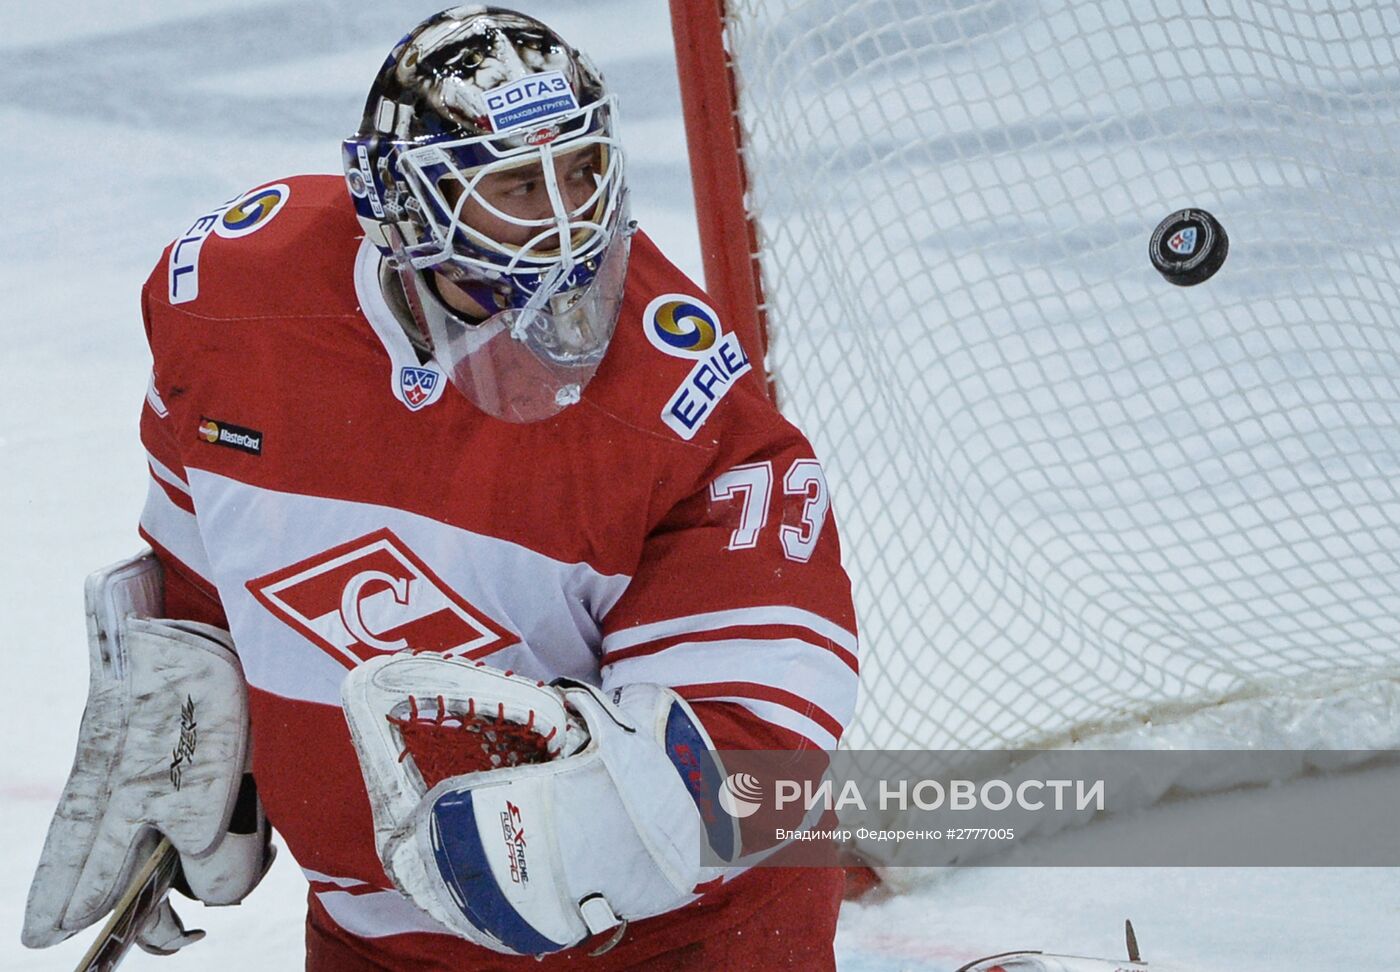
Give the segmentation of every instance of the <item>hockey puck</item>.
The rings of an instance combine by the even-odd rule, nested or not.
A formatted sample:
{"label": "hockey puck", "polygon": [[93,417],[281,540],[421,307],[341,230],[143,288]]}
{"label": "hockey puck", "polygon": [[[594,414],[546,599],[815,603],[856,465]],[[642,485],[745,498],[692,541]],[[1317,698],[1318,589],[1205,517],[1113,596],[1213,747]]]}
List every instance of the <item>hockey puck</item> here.
{"label": "hockey puck", "polygon": [[1221,223],[1208,212],[1198,209],[1184,209],[1173,213],[1157,225],[1151,237],[1149,252],[1152,265],[1170,283],[1180,286],[1192,286],[1207,280],[1217,272],[1225,260],[1228,252],[1228,238]]}

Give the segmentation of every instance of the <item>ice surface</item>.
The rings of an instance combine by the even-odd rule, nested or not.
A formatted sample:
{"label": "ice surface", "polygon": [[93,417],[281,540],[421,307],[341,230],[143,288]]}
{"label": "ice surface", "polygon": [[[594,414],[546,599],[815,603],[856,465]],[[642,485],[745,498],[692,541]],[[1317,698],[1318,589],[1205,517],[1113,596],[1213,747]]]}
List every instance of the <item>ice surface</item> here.
{"label": "ice surface", "polygon": [[[146,475],[136,427],[148,369],[137,307],[138,288],[163,245],[207,208],[256,183],[297,172],[335,170],[340,138],[357,123],[367,82],[394,39],[437,3],[352,4],[321,0],[0,4],[6,199],[0,247],[0,388],[0,535],[3,626],[12,667],[0,690],[0,806],[3,810],[0,969],[71,969],[93,933],[44,952],[27,952],[17,942],[25,895],[52,808],[69,767],[86,684],[81,588],[86,572],[133,552]],[[1133,917],[1147,958],[1196,970],[1392,970],[1400,966],[1400,874],[1393,870],[1104,870],[985,868],[957,872],[896,899],[847,907],[837,942],[843,971],[950,970],[978,955],[1019,947],[1119,956],[1122,918]],[[587,45],[621,93],[638,219],[685,270],[700,273],[665,7],[655,0],[521,4]],[[188,924],[208,929],[210,937],[171,959],[133,954],[125,967],[170,970],[294,969],[301,966],[304,881],[286,854],[245,906],[218,910],[185,907]],[[1250,811],[1321,783],[1305,781],[1276,791],[1237,793],[1161,808],[1059,839],[1133,841],[1134,827],[1208,826],[1212,813]],[[1400,775],[1395,770],[1356,774],[1325,785],[1371,787],[1381,800],[1400,789]]]}

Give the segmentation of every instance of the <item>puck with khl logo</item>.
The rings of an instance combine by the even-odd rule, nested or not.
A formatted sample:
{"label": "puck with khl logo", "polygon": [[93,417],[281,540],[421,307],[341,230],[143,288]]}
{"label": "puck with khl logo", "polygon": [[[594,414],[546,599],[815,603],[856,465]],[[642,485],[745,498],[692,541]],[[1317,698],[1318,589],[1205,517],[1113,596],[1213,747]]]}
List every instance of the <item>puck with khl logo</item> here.
{"label": "puck with khl logo", "polygon": [[1183,209],[1171,214],[1158,225],[1152,235],[1149,252],[1153,266],[1170,283],[1180,286],[1191,286],[1207,280],[1219,270],[1228,253],[1228,238],[1221,223],[1208,212],[1198,209]]}

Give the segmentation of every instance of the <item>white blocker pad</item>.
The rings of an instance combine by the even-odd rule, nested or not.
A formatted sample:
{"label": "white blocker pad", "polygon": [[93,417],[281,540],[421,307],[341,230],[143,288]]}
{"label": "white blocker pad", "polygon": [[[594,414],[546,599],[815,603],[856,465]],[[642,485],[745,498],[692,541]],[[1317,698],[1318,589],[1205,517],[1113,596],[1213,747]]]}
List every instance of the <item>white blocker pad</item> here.
{"label": "white blocker pad", "polygon": [[[593,687],[568,682],[549,687],[468,662],[426,654],[375,658],[348,675],[341,695],[372,800],[380,858],[397,888],[428,914],[463,937],[502,953],[541,955],[561,950],[625,921],[667,912],[692,900],[695,886],[719,873],[701,865],[705,841],[727,860],[737,851],[736,822],[719,808],[717,796],[722,775],[707,754],[713,747],[688,706],[675,694],[657,685],[627,685],[609,698]],[[558,726],[566,740],[551,761],[448,777],[426,792],[411,760],[399,760],[404,746],[385,715],[402,712],[408,697],[442,700],[447,712],[496,712],[499,703],[514,722],[534,721],[544,734]]]}
{"label": "white blocker pad", "polygon": [[160,620],[142,616],[160,610],[161,582],[158,564],[148,553],[91,575],[85,588],[90,658],[89,698],[81,722],[73,767],[52,820],[28,898],[21,940],[29,947],[51,946],[109,913],[140,862],[150,854],[163,832],[184,858],[196,858],[213,850],[225,834],[247,757],[248,724],[246,686],[227,631],[194,622]]}

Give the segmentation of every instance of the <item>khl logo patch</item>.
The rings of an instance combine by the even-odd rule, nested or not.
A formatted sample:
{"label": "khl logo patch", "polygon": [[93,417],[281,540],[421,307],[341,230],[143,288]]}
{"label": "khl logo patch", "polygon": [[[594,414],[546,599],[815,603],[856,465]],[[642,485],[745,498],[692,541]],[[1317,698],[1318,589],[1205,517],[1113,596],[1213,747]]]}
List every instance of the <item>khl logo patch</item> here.
{"label": "khl logo patch", "polygon": [[1195,226],[1188,226],[1172,236],[1166,246],[1175,254],[1179,256],[1188,256],[1196,250],[1198,231]]}
{"label": "khl logo patch", "polygon": [[390,530],[382,529],[246,583],[247,590],[270,612],[349,668],[380,653],[409,649],[479,659],[516,643],[518,639],[452,590]]}
{"label": "khl logo patch", "polygon": [[404,401],[410,409],[416,411],[431,401],[433,392],[442,376],[436,372],[421,367],[401,367],[399,379]]}

